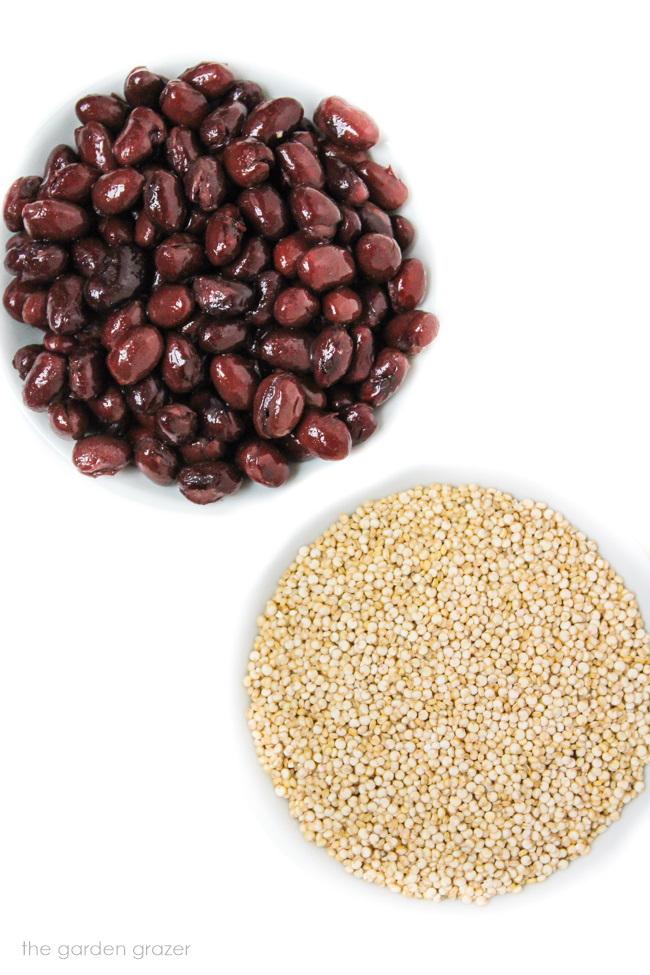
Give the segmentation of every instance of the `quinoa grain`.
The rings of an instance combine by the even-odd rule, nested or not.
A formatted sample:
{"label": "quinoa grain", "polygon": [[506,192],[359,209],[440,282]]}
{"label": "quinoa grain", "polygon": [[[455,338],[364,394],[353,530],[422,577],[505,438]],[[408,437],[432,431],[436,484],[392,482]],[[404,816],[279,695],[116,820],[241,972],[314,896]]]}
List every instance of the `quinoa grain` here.
{"label": "quinoa grain", "polygon": [[301,548],[261,618],[245,681],[251,700],[248,717],[259,759],[307,840],[323,847],[353,875],[412,897],[485,903],[492,897],[543,880],[589,850],[592,842],[641,790],[650,744],[650,642],[634,598],[591,541],[546,505],[475,486],[434,486],[407,491],[364,505],[337,522],[312,545]]}

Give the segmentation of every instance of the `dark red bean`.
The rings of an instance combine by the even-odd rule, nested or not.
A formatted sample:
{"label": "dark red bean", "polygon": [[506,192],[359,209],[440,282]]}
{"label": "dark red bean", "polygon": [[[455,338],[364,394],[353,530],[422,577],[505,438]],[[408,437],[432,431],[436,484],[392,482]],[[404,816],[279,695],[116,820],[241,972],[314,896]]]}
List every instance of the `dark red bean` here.
{"label": "dark red bean", "polygon": [[200,329],[204,323],[211,318],[198,310],[189,320],[179,327],[178,333],[192,343],[196,342]]}
{"label": "dark red bean", "polygon": [[239,81],[228,92],[222,100],[222,105],[228,105],[237,102],[241,102],[249,111],[263,100],[263,93],[261,88],[257,83],[250,81]]}
{"label": "dark red bean", "polygon": [[206,460],[219,460],[225,457],[228,450],[228,445],[220,440],[203,437],[199,437],[191,442],[180,446],[180,453],[185,464],[192,464]]}
{"label": "dark red bean", "polygon": [[158,106],[160,96],[165,86],[167,79],[150,71],[144,67],[137,67],[130,72],[126,79],[124,87],[125,98],[130,106],[148,106],[154,108]]}
{"label": "dark red bean", "polygon": [[55,353],[43,351],[35,359],[26,377],[23,389],[23,401],[29,409],[43,413],[63,389],[67,376],[67,363],[65,357]]}
{"label": "dark red bean", "polygon": [[3,209],[3,215],[6,226],[12,232],[20,231],[23,227],[22,211],[25,205],[35,201],[41,185],[41,178],[37,176],[29,176],[16,179],[10,187],[5,197]]}
{"label": "dark red bean", "polygon": [[175,282],[194,275],[200,271],[205,263],[203,247],[188,234],[177,234],[169,237],[157,247],[154,256],[155,268],[166,281]]}
{"label": "dark red bean", "polygon": [[283,279],[277,271],[270,270],[262,273],[258,278],[256,282],[255,294],[257,303],[246,314],[244,318],[246,323],[257,328],[269,325],[273,319],[273,309],[275,302],[283,287]]}
{"label": "dark red bean", "polygon": [[40,200],[24,205],[22,213],[25,227],[32,238],[59,241],[67,241],[84,236],[88,231],[90,224],[88,214],[77,205],[63,201],[53,200]]}
{"label": "dark red bean", "polygon": [[183,189],[177,177],[170,172],[160,169],[155,169],[149,175],[144,185],[143,196],[145,209],[153,223],[166,233],[170,234],[180,231],[183,226],[185,215],[185,207]]}
{"label": "dark red bean", "polygon": [[147,305],[147,315],[152,323],[162,328],[175,328],[182,324],[190,318],[195,304],[192,292],[186,285],[177,283],[168,283],[162,285],[153,292]]}
{"label": "dark red bean", "polygon": [[344,376],[350,366],[353,352],[353,342],[347,331],[339,326],[331,325],[325,327],[314,340],[311,351],[312,370],[315,382],[323,388],[330,387]]}
{"label": "dark red bean", "polygon": [[31,239],[28,233],[24,229],[11,235],[5,244],[5,251],[6,253],[14,249],[20,248],[27,244]]}
{"label": "dark red bean", "polygon": [[258,385],[253,405],[253,421],[257,434],[266,440],[285,436],[293,430],[301,417],[305,404],[305,396],[303,388],[299,380],[288,372],[277,372],[267,377]]}
{"label": "dark red bean", "polygon": [[37,357],[43,350],[43,345],[31,344],[18,349],[13,358],[12,365],[18,372],[20,380],[24,380],[29,372]]}
{"label": "dark red bean", "polygon": [[243,247],[231,262],[222,268],[223,275],[228,278],[248,282],[254,282],[271,262],[271,248],[268,242],[260,237],[250,237],[245,242]]}
{"label": "dark red bean", "polygon": [[298,264],[301,259],[313,246],[313,242],[303,232],[296,232],[282,239],[275,245],[273,256],[275,269],[288,278],[295,278],[298,274]]}
{"label": "dark red bean", "polygon": [[170,131],[166,140],[166,155],[169,165],[178,175],[183,176],[187,171],[190,165],[198,159],[201,154],[201,145],[195,131],[182,126],[175,126]]}
{"label": "dark red bean", "polygon": [[406,259],[402,264],[397,273],[388,284],[388,292],[394,311],[411,311],[417,308],[423,299],[426,291],[426,276],[423,264],[417,259]]}
{"label": "dark red bean", "polygon": [[353,169],[338,159],[327,159],[326,168],[326,184],[329,191],[335,198],[355,207],[361,206],[368,200],[369,194],[368,187]]}
{"label": "dark red bean", "polygon": [[374,407],[382,405],[395,393],[402,383],[409,368],[409,362],[405,355],[392,348],[386,348],[379,353],[368,377],[361,385],[359,391],[359,399]]}
{"label": "dark red bean", "polygon": [[[22,283],[49,283],[64,271],[68,258],[67,251],[58,244],[44,241],[33,241],[28,239],[25,243],[8,251],[4,266],[13,273],[20,273]],[[12,254],[15,258],[16,266],[15,272],[8,266],[12,261]]]}
{"label": "dark red bean", "polygon": [[73,401],[57,402],[51,404],[48,409],[50,424],[53,430],[59,435],[69,439],[78,440],[85,436],[90,426],[90,417],[84,404]]}
{"label": "dark red bean", "polygon": [[285,289],[275,301],[273,312],[274,317],[279,324],[288,328],[294,328],[303,326],[313,319],[318,312],[320,307],[319,302],[315,295],[305,287],[297,286]]}
{"label": "dark red bean", "polygon": [[306,409],[299,423],[294,432],[298,444],[311,454],[325,460],[340,460],[348,456],[351,448],[351,437],[347,426],[335,415],[322,413],[313,409]]}
{"label": "dark red bean", "polygon": [[[126,435],[130,443],[135,446],[143,437],[153,437],[155,428],[155,414],[151,413],[144,414],[138,412],[135,421],[135,425],[130,427]],[[144,380],[143,383],[148,383],[150,380]]]}
{"label": "dark red bean", "polygon": [[237,316],[241,314],[253,304],[253,293],[249,287],[241,282],[231,281],[221,277],[197,276],[194,280],[194,291],[197,302],[205,313],[216,316],[223,315]]}
{"label": "dark red bean", "polygon": [[257,440],[250,440],[240,446],[237,450],[235,458],[238,465],[250,479],[264,486],[275,488],[280,486],[287,481],[290,473],[290,468],[286,458],[280,449],[274,444]]}
{"label": "dark red bean", "polygon": [[367,403],[355,403],[343,408],[340,412],[340,416],[350,432],[353,447],[364,442],[371,437],[377,428],[377,420],[373,409]]}
{"label": "dark red bean", "polygon": [[220,161],[211,157],[202,156],[190,164],[184,178],[185,193],[190,202],[206,213],[212,212],[218,208],[226,195],[227,188],[222,165]]}
{"label": "dark red bean", "polygon": [[274,160],[273,152],[267,145],[256,139],[248,138],[232,140],[225,148],[223,154],[223,164],[231,180],[241,187],[251,187],[263,183],[268,179]]}
{"label": "dark red bean", "polygon": [[17,276],[21,274],[25,255],[25,250],[30,244],[33,245],[43,246],[43,242],[33,242],[26,233],[22,232],[14,235],[6,245],[6,251],[4,263],[5,270],[13,276]]}
{"label": "dark red bean", "polygon": [[38,328],[47,329],[47,291],[34,291],[26,295],[22,307],[22,319],[24,323]]}
{"label": "dark red bean", "polygon": [[361,223],[361,227],[364,234],[374,233],[383,234],[389,237],[393,235],[393,230],[391,221],[389,215],[379,207],[370,202],[365,204],[359,209],[358,214]]}
{"label": "dark red bean", "polygon": [[221,401],[218,397],[206,389],[191,398],[190,405],[199,415],[201,419],[201,431],[206,437],[228,443],[238,441],[242,436],[246,428],[246,419],[242,413],[236,412]]}
{"label": "dark red bean", "polygon": [[411,246],[415,238],[415,229],[410,220],[402,215],[394,214],[391,218],[393,233],[403,253]]}
{"label": "dark red bean", "polygon": [[132,110],[130,117],[130,121],[136,122],[144,128],[154,148],[162,146],[167,139],[168,131],[166,123],[161,114],[149,107],[139,106]]}
{"label": "dark red bean", "polygon": [[[25,241],[18,241],[14,247],[10,247],[7,241],[7,251],[4,262],[5,270],[15,277],[21,274],[22,267],[24,262],[25,251],[28,246],[36,244],[40,246],[44,245],[42,241],[32,241],[29,236],[25,234]],[[14,234],[15,239],[24,235],[21,234]]]}
{"label": "dark red bean", "polygon": [[289,199],[291,210],[295,221],[300,230],[309,238],[319,240],[331,239],[335,236],[337,226],[341,219],[341,212],[332,199],[324,193],[319,190],[309,186],[301,186],[291,191]]}
{"label": "dark red bean", "polygon": [[162,337],[158,330],[150,326],[137,326],[127,330],[118,337],[107,356],[106,363],[114,379],[121,385],[132,385],[137,383],[150,373],[162,356],[164,345]]}
{"label": "dark red bean", "polygon": [[149,107],[139,106],[132,110],[130,117],[130,121],[136,122],[144,128],[154,148],[162,147],[166,142],[168,135],[168,128],[165,120],[161,114]]}
{"label": "dark red bean", "polygon": [[162,232],[151,220],[145,211],[141,210],[136,218],[134,230],[134,242],[140,247],[144,249],[151,249],[155,247],[161,238]]}
{"label": "dark red bean", "polygon": [[139,300],[127,303],[107,316],[101,328],[100,339],[105,348],[110,349],[121,335],[131,328],[148,324],[143,302]]}
{"label": "dark red bean", "polygon": [[296,99],[288,97],[282,97],[274,99],[262,101],[254,108],[246,121],[242,131],[243,137],[252,137],[266,143],[275,144],[282,141],[299,126],[304,114],[303,107]]}
{"label": "dark red bean", "polygon": [[85,237],[72,242],[70,253],[74,270],[85,278],[89,278],[97,269],[106,256],[107,251],[107,247],[104,241],[97,237]]}
{"label": "dark red bean", "polygon": [[271,328],[260,337],[260,342],[257,351],[257,357],[275,368],[300,373],[309,372],[311,367],[310,348],[310,337],[307,333],[296,330],[289,330],[282,328]]}
{"label": "dark red bean", "polygon": [[70,355],[68,361],[68,380],[71,393],[80,400],[86,401],[98,397],[105,387],[106,383],[106,375],[104,363],[104,354],[98,349],[92,348],[90,349],[79,349]]}
{"label": "dark red bean", "polygon": [[325,184],[325,175],[319,159],[309,148],[299,142],[291,141],[281,144],[276,150],[276,157],[278,158],[280,170],[287,185],[293,188],[304,186],[312,187],[318,190],[322,189]]}
{"label": "dark red bean", "polygon": [[175,481],[179,465],[178,457],[172,447],[149,434],[139,438],[134,446],[134,463],[142,473],[155,483],[162,486],[169,485]]}
{"label": "dark red bean", "polygon": [[98,230],[106,245],[111,248],[135,243],[135,226],[133,218],[130,215],[124,214],[103,217],[98,223]]}
{"label": "dark red bean", "polygon": [[205,352],[213,354],[219,354],[236,351],[244,348],[248,335],[248,328],[244,322],[235,319],[230,321],[222,322],[207,317],[199,332],[198,343]]}
{"label": "dark red bean", "polygon": [[187,393],[194,388],[201,379],[202,371],[202,361],[192,343],[182,336],[172,335],[167,337],[164,356],[162,363],[162,378],[167,387],[175,394],[182,394]]}
{"label": "dark red bean", "polygon": [[[127,404],[133,413],[138,414],[138,421],[145,425],[147,415],[151,416],[164,406],[169,398],[165,389],[157,378],[151,374],[133,385],[124,387],[124,394]],[[150,429],[153,429],[153,417],[150,423]]]}
{"label": "dark red bean", "polygon": [[213,503],[236,492],[242,484],[242,474],[233,464],[221,461],[202,461],[181,469],[178,476],[180,490],[187,499],[197,504],[204,504]]}
{"label": "dark red bean", "polygon": [[344,245],[352,244],[361,234],[362,230],[360,217],[356,211],[345,204],[341,204],[339,208],[341,212],[342,218],[338,226],[336,239],[340,243]]}
{"label": "dark red bean", "polygon": [[191,85],[203,94],[209,102],[220,98],[234,86],[235,82],[234,76],[227,66],[216,62],[202,62],[192,67],[187,69],[180,75],[180,79]]}
{"label": "dark red bean", "polygon": [[320,387],[311,379],[305,376],[300,376],[299,381],[304,394],[306,406],[322,410],[326,409],[328,401],[327,395],[324,390]]}
{"label": "dark red bean", "polygon": [[319,247],[315,247],[304,254],[297,264],[299,278],[306,286],[319,293],[350,283],[353,279],[355,274],[355,266],[351,254],[346,250],[334,245],[327,245]]}
{"label": "dark red bean", "polygon": [[75,111],[81,123],[97,122],[102,124],[110,130],[119,130],[124,123],[126,116],[126,107],[123,101],[115,95],[107,96],[99,94],[90,94],[80,99],[76,104]]}
{"label": "dark red bean", "polygon": [[220,266],[230,263],[238,254],[241,248],[246,228],[245,224],[237,207],[229,203],[220,209],[209,218],[206,229],[205,250],[209,261],[215,266]]}
{"label": "dark red bean", "polygon": [[356,170],[368,187],[370,194],[370,198],[373,202],[387,210],[394,210],[404,205],[408,197],[408,190],[404,183],[396,176],[391,167],[383,167],[370,159],[357,165]]}
{"label": "dark red bean", "polygon": [[309,149],[314,155],[318,156],[320,145],[319,141],[314,132],[305,130],[299,130],[292,133],[291,140],[292,143],[298,143]]}
{"label": "dark red bean", "polygon": [[99,177],[92,187],[92,203],[98,213],[109,215],[121,213],[132,208],[140,197],[145,179],[135,168],[125,167]]}
{"label": "dark red bean", "polygon": [[167,83],[160,96],[160,108],[164,115],[175,124],[186,126],[190,128],[198,128],[209,111],[208,101],[202,93],[187,82],[180,80],[172,80]]}
{"label": "dark red bean", "polygon": [[171,403],[156,414],[156,431],[161,440],[172,445],[179,445],[192,441],[195,436],[198,421],[196,413],[187,405],[179,403]]}
{"label": "dark red bean", "polygon": [[25,283],[18,279],[12,281],[5,290],[3,297],[3,305],[8,314],[15,320],[21,322],[25,320],[24,313],[26,303],[31,296],[36,293],[43,293],[47,296],[47,292],[43,292],[40,286],[34,283]]}
{"label": "dark red bean", "polygon": [[191,234],[195,237],[203,237],[208,221],[208,215],[195,207],[191,211],[184,228],[185,234]]}
{"label": "dark red bean", "polygon": [[322,303],[322,311],[325,318],[332,323],[342,325],[351,323],[358,319],[362,311],[362,301],[358,294],[350,288],[343,287],[334,289],[323,296]]}
{"label": "dark red bean", "polygon": [[59,144],[52,149],[46,161],[44,169],[44,181],[47,182],[51,176],[63,167],[79,161],[78,156],[72,148],[65,144]]}
{"label": "dark red bean", "polygon": [[85,292],[86,300],[95,311],[108,311],[134,297],[143,287],[148,272],[143,252],[128,243],[110,249],[102,262],[86,283]]}
{"label": "dark red bean", "polygon": [[151,157],[154,150],[153,142],[147,124],[131,117],[124,128],[115,140],[113,147],[114,158],[120,166],[138,166]]}
{"label": "dark red bean", "polygon": [[256,234],[271,240],[277,240],[287,233],[289,226],[289,216],[287,207],[283,199],[275,189],[268,184],[245,189],[238,198],[238,205],[246,220]]}
{"label": "dark red bean", "polygon": [[301,463],[314,458],[316,454],[303,442],[299,442],[295,429],[285,437],[280,439],[277,443],[290,460]]}
{"label": "dark red bean", "polygon": [[362,299],[363,307],[361,316],[357,321],[357,325],[364,325],[370,328],[374,328],[384,320],[389,310],[389,303],[388,298],[384,290],[378,285],[366,285],[359,293]]}
{"label": "dark red bean", "polygon": [[314,115],[314,120],[316,124],[334,143],[342,145],[354,150],[368,150],[375,145],[379,137],[379,131],[375,122],[363,111],[351,105],[341,97],[331,96],[322,100],[318,106]]}
{"label": "dark red bean", "polygon": [[113,475],[127,466],[131,458],[131,448],[126,440],[111,435],[95,434],[76,442],[73,452],[73,463],[82,474],[93,477],[104,475]]}
{"label": "dark red bean", "polygon": [[47,317],[49,328],[58,334],[67,335],[74,334],[84,327],[89,317],[89,312],[84,300],[85,280],[80,276],[71,274],[59,277],[52,285],[48,293],[47,306]]}
{"label": "dark red bean", "polygon": [[250,360],[237,353],[228,353],[213,357],[210,367],[210,377],[217,392],[226,404],[237,410],[248,410],[252,408],[255,394],[259,381],[259,375],[255,364]]}
{"label": "dark red bean", "polygon": [[416,355],[431,343],[437,336],[439,329],[438,319],[432,314],[421,310],[414,310],[403,313],[392,318],[386,323],[384,330],[384,340],[391,346],[409,355]]}
{"label": "dark red bean", "polygon": [[98,397],[92,398],[87,401],[88,406],[99,420],[104,424],[119,424],[125,420],[127,413],[127,407],[123,395],[118,387],[114,385],[108,385],[101,393]]}
{"label": "dark red bean", "polygon": [[354,384],[364,381],[370,373],[374,360],[374,340],[372,330],[365,326],[356,326],[351,329],[349,334],[353,344],[353,350],[351,362],[348,370],[342,380],[348,384]]}
{"label": "dark red bean", "polygon": [[344,409],[354,403],[356,399],[356,392],[354,387],[340,383],[330,387],[327,391],[326,399],[330,412],[340,413]]}
{"label": "dark red bean", "polygon": [[383,283],[392,279],[400,268],[401,260],[401,252],[394,238],[381,234],[364,234],[355,244],[355,255],[357,266],[362,273],[370,280],[375,283]]}
{"label": "dark red bean", "polygon": [[[130,428],[131,419],[130,418],[119,423],[108,424],[103,430],[104,433],[108,435],[122,438],[123,437],[128,439],[128,435]],[[128,443],[131,443],[130,439]]]}
{"label": "dark red bean", "polygon": [[84,163],[73,163],[60,169],[49,178],[43,185],[43,196],[74,203],[82,203],[90,197],[92,188],[100,174],[94,167]]}
{"label": "dark red bean", "polygon": [[326,139],[319,140],[319,152],[324,161],[331,159],[338,159],[347,165],[354,166],[359,163],[370,158],[368,151],[364,150],[354,150]]}
{"label": "dark red bean", "polygon": [[247,108],[241,103],[237,102],[230,105],[222,105],[212,111],[205,119],[200,128],[200,139],[210,152],[217,152],[225,148],[230,141],[239,135],[248,113]]}
{"label": "dark red bean", "polygon": [[76,129],[74,134],[79,156],[82,162],[86,163],[102,173],[106,173],[116,168],[117,164],[113,151],[111,136],[105,125],[93,121]]}
{"label": "dark red bean", "polygon": [[99,347],[101,344],[101,339],[102,323],[96,318],[92,318],[84,329],[75,336],[75,340],[80,346],[87,347]]}

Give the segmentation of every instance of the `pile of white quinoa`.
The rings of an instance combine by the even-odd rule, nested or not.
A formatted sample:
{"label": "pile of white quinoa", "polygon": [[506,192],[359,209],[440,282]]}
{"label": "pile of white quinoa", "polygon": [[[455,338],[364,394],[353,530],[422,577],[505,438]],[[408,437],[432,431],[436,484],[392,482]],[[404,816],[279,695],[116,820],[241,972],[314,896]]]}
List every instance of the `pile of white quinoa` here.
{"label": "pile of white quinoa", "polygon": [[354,875],[409,896],[479,902],[542,880],[588,850],[594,838],[619,816],[624,805],[643,790],[643,774],[650,747],[650,641],[634,598],[591,541],[546,505],[475,486],[433,485],[365,504],[350,516],[344,515],[312,545],[301,548],[262,615],[245,682],[251,697],[249,721],[259,758],[307,839],[325,848]]}

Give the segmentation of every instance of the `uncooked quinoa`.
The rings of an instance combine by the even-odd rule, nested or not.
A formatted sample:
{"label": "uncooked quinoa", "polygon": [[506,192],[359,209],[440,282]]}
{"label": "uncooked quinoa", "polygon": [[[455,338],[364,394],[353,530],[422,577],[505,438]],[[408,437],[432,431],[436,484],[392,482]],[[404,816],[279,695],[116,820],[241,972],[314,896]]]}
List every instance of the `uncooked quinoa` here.
{"label": "uncooked quinoa", "polygon": [[494,489],[432,485],[371,502],[342,517],[312,545],[301,548],[262,615],[245,682],[251,696],[249,723],[261,762],[307,839],[325,848],[355,876],[413,897],[485,902],[490,898],[543,880],[589,850],[594,838],[620,816],[623,806],[643,790],[644,764],[649,760],[650,644],[635,598],[588,538],[542,502],[521,501]]}

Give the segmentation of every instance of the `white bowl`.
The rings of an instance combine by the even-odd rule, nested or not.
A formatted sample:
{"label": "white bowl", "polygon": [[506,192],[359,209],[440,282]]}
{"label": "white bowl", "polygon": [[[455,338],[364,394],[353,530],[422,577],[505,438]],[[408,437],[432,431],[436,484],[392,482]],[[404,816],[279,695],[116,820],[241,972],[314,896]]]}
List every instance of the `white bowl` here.
{"label": "white bowl", "polygon": [[[308,464],[296,465],[290,481],[276,492],[249,482],[238,494],[221,504],[202,507],[192,505],[180,493],[176,484],[165,488],[156,485],[132,466],[113,477],[95,478],[98,504],[103,489],[121,496],[166,509],[193,508],[197,516],[206,517],[207,512],[233,515],[236,509],[260,503],[273,504],[270,496],[281,492],[286,497],[311,478],[318,478],[324,470],[333,465],[313,459]],[[21,175],[42,173],[46,159],[51,149],[60,142],[74,146],[73,132],[79,123],[74,111],[76,100],[88,93],[122,93],[125,72],[87,83],[38,130],[15,169]],[[294,78],[270,70],[237,64],[229,64],[237,77],[250,78],[261,84],[269,97],[288,95],[299,98],[310,118],[321,99],[333,92],[318,89]],[[26,344],[41,341],[42,332],[12,320],[3,312],[6,320],[0,333],[0,358],[5,375],[4,379],[14,390],[17,397],[21,395],[22,383],[10,364],[16,350]],[[60,437],[52,430],[47,413],[36,413],[21,407],[31,426],[61,458],[64,463],[71,464],[72,442]],[[431,247],[421,212],[419,220],[418,194],[416,190],[401,211],[416,224],[418,236],[412,252],[431,268],[432,262]],[[373,151],[373,157],[384,164],[391,163],[409,185],[409,169],[402,165],[389,142],[384,131],[380,142]],[[406,386],[417,381],[420,370],[416,365],[393,401],[381,411],[380,423],[397,408]],[[150,65],[151,69],[169,77],[175,77],[185,69],[191,61]],[[423,307],[433,308],[431,286]],[[3,269],[3,290],[12,278]],[[346,467],[339,467],[337,477],[345,476]],[[364,450],[363,446],[355,448],[353,456]],[[374,437],[381,440],[382,432],[379,428]],[[383,119],[378,116],[377,120],[381,128]]]}
{"label": "white bowl", "polygon": [[[635,593],[645,620],[650,622],[650,563],[641,546],[627,537],[621,528],[605,521],[584,502],[569,498],[553,485],[537,483],[524,476],[509,476],[495,469],[446,469],[430,464],[415,464],[380,479],[355,480],[354,487],[340,492],[320,510],[291,529],[279,550],[262,554],[260,565],[253,569],[246,597],[247,610],[235,625],[235,641],[242,649],[242,679],[257,630],[256,619],[272,596],[282,575],[292,562],[299,548],[314,541],[344,512],[353,512],[363,501],[379,498],[415,486],[436,483],[492,485],[521,499],[543,500],[598,543],[600,552],[624,579],[628,588]],[[318,870],[319,880],[334,898],[347,895],[360,905],[371,897],[370,904],[392,901],[399,912],[430,911],[431,905],[424,901],[413,902],[382,888],[350,878],[340,864],[329,857],[326,851],[306,842],[296,821],[290,818],[287,799],[276,797],[272,783],[259,764],[244,717],[250,699],[243,686],[234,709],[241,713],[241,735],[232,736],[233,762],[240,774],[239,789],[256,815],[263,830],[306,876]],[[594,841],[592,854],[574,859],[567,871],[557,871],[547,882],[527,887],[523,897],[498,897],[490,902],[490,911],[504,912],[528,908],[532,902],[541,906],[557,895],[579,898],[582,884],[596,882],[604,870],[614,864],[631,832],[641,830],[650,810],[650,788],[625,806],[620,823],[616,822]],[[446,911],[466,911],[467,907],[459,902],[436,905]]]}

